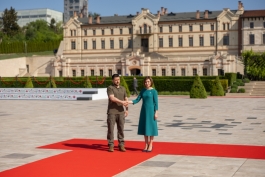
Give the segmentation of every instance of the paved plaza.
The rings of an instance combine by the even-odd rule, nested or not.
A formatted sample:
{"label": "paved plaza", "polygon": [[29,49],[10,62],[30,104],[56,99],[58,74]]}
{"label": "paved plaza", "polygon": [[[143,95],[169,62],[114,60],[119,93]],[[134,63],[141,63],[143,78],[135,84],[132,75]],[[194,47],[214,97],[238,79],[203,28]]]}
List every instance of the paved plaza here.
{"label": "paved plaza", "polygon": [[[106,134],[107,130],[106,121],[107,100],[87,101],[49,101],[27,100],[0,100],[0,171],[3,171],[42,159],[66,152],[66,150],[42,149],[35,148],[46,145],[75,138],[92,139],[106,139]],[[220,144],[245,145],[265,146],[265,98],[224,98],[210,97],[206,99],[190,99],[185,96],[159,96],[159,136],[155,137],[155,141],[164,142],[178,142],[197,143]],[[174,155],[163,155],[161,154],[130,168],[123,172],[116,175],[118,177],[133,176],[137,177],[142,176],[168,177],[179,176],[183,177],[188,176],[196,176],[253,177],[265,177],[265,160],[238,158]],[[129,115],[126,119],[125,130],[125,140],[132,140],[143,141],[143,137],[137,134],[138,119],[141,107],[141,103],[129,106]]]}

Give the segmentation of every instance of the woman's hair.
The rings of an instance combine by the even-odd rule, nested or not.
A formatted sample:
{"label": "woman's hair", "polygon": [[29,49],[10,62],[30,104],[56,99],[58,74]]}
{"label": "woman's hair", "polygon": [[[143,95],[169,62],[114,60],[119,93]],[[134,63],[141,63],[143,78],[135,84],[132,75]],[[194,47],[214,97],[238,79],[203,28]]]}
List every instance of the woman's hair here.
{"label": "woman's hair", "polygon": [[153,80],[150,76],[146,76],[143,81],[144,86],[147,79],[148,80],[149,79],[151,83],[150,87],[151,86],[152,88],[153,84]]}

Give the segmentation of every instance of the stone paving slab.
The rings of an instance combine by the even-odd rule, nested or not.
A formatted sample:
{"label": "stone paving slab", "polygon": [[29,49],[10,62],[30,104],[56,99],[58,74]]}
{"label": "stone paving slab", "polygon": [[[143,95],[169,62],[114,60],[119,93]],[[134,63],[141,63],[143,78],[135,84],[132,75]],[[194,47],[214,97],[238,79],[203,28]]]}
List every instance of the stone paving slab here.
{"label": "stone paving slab", "polygon": [[[0,171],[2,171],[28,163],[62,153],[68,152],[64,150],[57,150],[37,149],[37,147],[74,138],[101,139],[106,139],[106,118],[107,100],[68,102],[70,101],[48,101],[26,100],[0,100]],[[210,97],[206,99],[190,99],[187,97],[167,97],[159,96],[159,136],[155,137],[155,141],[168,142],[185,142],[202,143],[225,144],[256,145],[265,146],[265,98],[222,98]],[[265,160],[241,159],[209,157],[185,156],[178,156],[158,155],[115,176],[154,176],[159,177],[168,176],[265,176]],[[130,105],[129,110],[129,115],[126,119],[125,134],[127,140],[137,140],[143,141],[143,137],[136,134],[141,103],[135,105]],[[3,158],[12,154],[29,154],[33,156],[21,159],[15,158]]]}

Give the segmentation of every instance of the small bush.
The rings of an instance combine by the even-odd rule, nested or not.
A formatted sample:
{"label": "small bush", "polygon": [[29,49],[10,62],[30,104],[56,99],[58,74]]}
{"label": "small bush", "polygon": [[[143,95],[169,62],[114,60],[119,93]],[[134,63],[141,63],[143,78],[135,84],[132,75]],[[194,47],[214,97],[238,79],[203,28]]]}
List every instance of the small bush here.
{"label": "small bush", "polygon": [[245,83],[243,82],[239,84],[241,85],[239,86],[245,86]]}
{"label": "small bush", "polygon": [[50,80],[46,86],[46,88],[57,88],[56,84],[54,79],[52,77],[51,82]]}
{"label": "small bush", "polygon": [[120,85],[124,87],[125,87],[127,96],[129,99],[130,95],[130,92],[127,84],[123,76],[121,76],[120,79]]}
{"label": "small bush", "polygon": [[231,89],[236,88],[234,89],[238,89],[238,85],[234,84],[236,85],[232,85],[231,88]]}
{"label": "small bush", "polygon": [[34,88],[32,81],[30,77],[28,77],[27,81],[24,87],[25,88]]}
{"label": "small bush", "polygon": [[241,83],[243,82],[242,79],[237,79],[236,82]]}
{"label": "small bush", "polygon": [[244,88],[240,88],[238,91],[238,93],[245,93],[245,89]]}
{"label": "small bush", "polygon": [[215,80],[212,85],[211,92],[211,96],[224,96],[224,90],[218,76],[217,76]]}
{"label": "small bush", "polygon": [[242,81],[245,83],[249,83],[251,81],[247,78],[246,78]]}
{"label": "small bush", "polygon": [[237,89],[236,88],[232,88],[230,91],[230,93],[237,93]]}
{"label": "small bush", "polygon": [[90,82],[88,77],[86,77],[86,81],[84,83],[84,88],[92,88],[92,84]]}
{"label": "small bush", "polygon": [[190,98],[207,98],[207,94],[204,86],[199,76],[197,74],[193,82],[193,84],[191,88],[190,94]]}

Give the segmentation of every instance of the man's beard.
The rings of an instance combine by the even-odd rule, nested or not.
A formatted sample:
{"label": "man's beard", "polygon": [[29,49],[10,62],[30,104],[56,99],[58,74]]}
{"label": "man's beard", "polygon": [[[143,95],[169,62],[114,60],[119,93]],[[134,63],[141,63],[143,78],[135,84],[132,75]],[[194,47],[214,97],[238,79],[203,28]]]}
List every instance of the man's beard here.
{"label": "man's beard", "polygon": [[119,86],[119,83],[112,83],[116,86]]}

